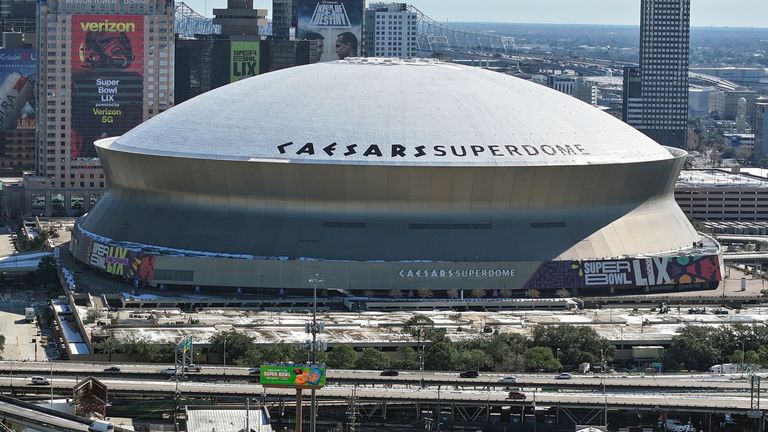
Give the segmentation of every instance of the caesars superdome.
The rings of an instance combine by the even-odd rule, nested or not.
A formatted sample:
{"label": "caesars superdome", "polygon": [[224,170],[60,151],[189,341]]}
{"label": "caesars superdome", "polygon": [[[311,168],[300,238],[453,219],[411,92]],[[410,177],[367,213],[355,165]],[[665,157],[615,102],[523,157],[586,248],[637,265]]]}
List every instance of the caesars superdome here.
{"label": "caesars superdome", "polygon": [[107,177],[108,193],[76,224],[70,249],[84,263],[144,285],[224,287],[264,290],[306,289],[308,276],[319,273],[326,287],[355,294],[400,295],[428,289],[435,297],[478,288],[503,297],[520,290],[592,289],[603,290],[717,287],[722,264],[717,243],[695,232],[673,199],[673,188],[687,153],[661,146],[628,125],[576,99],[537,84],[490,71],[440,62],[357,59],[287,69],[245,80],[211,91],[162,113],[120,137],[101,140],[95,143]]}

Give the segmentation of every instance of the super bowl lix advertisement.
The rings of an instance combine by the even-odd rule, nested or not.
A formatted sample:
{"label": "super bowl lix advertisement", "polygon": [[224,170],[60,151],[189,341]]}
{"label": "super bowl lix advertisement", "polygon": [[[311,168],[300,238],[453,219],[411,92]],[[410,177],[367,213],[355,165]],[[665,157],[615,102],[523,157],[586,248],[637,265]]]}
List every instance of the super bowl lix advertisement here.
{"label": "super bowl lix advertisement", "polygon": [[144,32],[143,15],[75,15],[72,19],[72,91],[71,159],[96,157],[94,140],[121,135],[142,122],[143,114]]}

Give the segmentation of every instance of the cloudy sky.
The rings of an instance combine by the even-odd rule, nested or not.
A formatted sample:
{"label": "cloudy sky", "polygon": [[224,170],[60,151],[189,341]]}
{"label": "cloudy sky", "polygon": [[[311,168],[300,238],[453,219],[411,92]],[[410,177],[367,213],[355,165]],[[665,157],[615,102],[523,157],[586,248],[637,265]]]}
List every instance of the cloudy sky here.
{"label": "cloudy sky", "polygon": [[[552,23],[637,25],[639,21],[640,0],[411,0],[409,3],[414,5],[427,15],[439,21],[506,22],[515,23]],[[768,27],[768,0],[692,0],[692,26]],[[225,7],[227,0],[183,0],[198,12],[208,11],[207,16],[211,15],[211,9]],[[271,0],[254,0],[255,7],[270,9],[271,19]]]}

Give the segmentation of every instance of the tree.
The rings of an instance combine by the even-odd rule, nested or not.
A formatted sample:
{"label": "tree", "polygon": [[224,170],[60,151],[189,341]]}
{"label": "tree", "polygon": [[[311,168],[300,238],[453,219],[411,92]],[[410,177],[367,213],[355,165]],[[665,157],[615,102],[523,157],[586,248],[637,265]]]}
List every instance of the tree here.
{"label": "tree", "polygon": [[494,360],[485,351],[478,349],[474,349],[466,351],[461,350],[457,351],[454,360],[455,368],[465,370],[491,370],[494,366]]}
{"label": "tree", "polygon": [[445,341],[441,341],[433,344],[425,351],[425,368],[429,370],[455,370],[454,359],[455,361],[456,351],[453,345],[449,342]]}
{"label": "tree", "polygon": [[540,297],[542,293],[538,290],[533,288],[525,291],[525,297],[528,298],[535,299]]}
{"label": "tree", "polygon": [[561,364],[555,357],[551,349],[547,347],[531,347],[524,354],[526,368],[532,371],[537,371],[541,370],[550,371],[555,371],[561,369]]}
{"label": "tree", "polygon": [[47,287],[49,284],[58,285],[59,281],[58,274],[58,270],[55,259],[51,256],[46,256],[41,259],[35,272],[35,276],[38,284],[43,287]]}
{"label": "tree", "polygon": [[560,289],[556,291],[558,297],[562,298],[566,298],[571,297],[571,294],[569,290],[565,289]]}
{"label": "tree", "polygon": [[0,352],[4,351],[4,346],[6,339],[6,337],[5,336],[0,334]]}
{"label": "tree", "polygon": [[480,288],[476,288],[471,291],[471,296],[474,298],[482,298],[486,297],[487,293],[485,289]]}
{"label": "tree", "polygon": [[267,363],[280,363],[301,362],[306,361],[305,355],[296,346],[282,342],[278,343],[261,348],[262,358],[262,362]]}
{"label": "tree", "polygon": [[392,360],[392,367],[397,369],[410,370],[414,370],[419,369],[419,355],[412,347],[406,346],[399,346]]}
{"label": "tree", "polygon": [[232,364],[238,363],[245,353],[252,349],[254,345],[254,338],[246,333],[233,330],[217,333],[210,338],[209,342],[215,352],[222,356],[222,361],[226,351],[226,359]]}
{"label": "tree", "polygon": [[597,363],[603,359],[610,360],[614,357],[615,347],[608,340],[600,336],[594,329],[584,326],[560,325],[558,326],[538,326],[534,329],[530,346],[547,347],[553,352],[561,351],[558,359],[562,364],[571,365],[577,365],[584,362]]}
{"label": "tree", "polygon": [[103,353],[108,354],[108,361],[112,362],[112,354],[115,353],[120,352],[122,348],[122,344],[118,340],[113,337],[108,337],[100,342],[95,344],[97,349]]}
{"label": "tree", "polygon": [[434,294],[432,290],[428,289],[420,289],[416,292],[418,296],[423,299],[430,298],[434,297]]}
{"label": "tree", "polygon": [[359,355],[355,364],[358,369],[363,369],[382,370],[388,368],[390,364],[390,359],[386,354],[375,348],[366,348]]}
{"label": "tree", "polygon": [[718,363],[718,359],[721,358],[721,353],[715,342],[715,337],[716,329],[700,326],[687,326],[680,331],[672,340],[670,347],[665,351],[664,362],[667,370],[676,370],[682,365],[684,369],[693,370],[706,370],[712,365]]}
{"label": "tree", "polygon": [[358,358],[358,354],[350,345],[338,345],[332,349],[328,355],[327,363],[330,368],[351,369],[355,367]]}

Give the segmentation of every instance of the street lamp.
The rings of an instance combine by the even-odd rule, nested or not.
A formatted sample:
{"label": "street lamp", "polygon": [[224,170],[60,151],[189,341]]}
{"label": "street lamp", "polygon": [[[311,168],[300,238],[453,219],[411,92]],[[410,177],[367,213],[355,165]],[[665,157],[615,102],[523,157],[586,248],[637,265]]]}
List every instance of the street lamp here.
{"label": "street lamp", "polygon": [[[317,335],[320,331],[317,320],[317,286],[324,282],[317,273],[316,273],[307,280],[313,287],[313,301],[311,330],[312,338],[310,353],[310,364],[315,365],[317,361]],[[316,417],[317,413],[316,400],[316,388],[311,388],[311,409],[310,432],[316,432]]]}
{"label": "street lamp", "polygon": [[746,362],[745,355],[745,344],[743,340],[739,340],[740,345],[741,343],[742,351],[742,356],[740,368],[741,369],[742,379],[744,375],[744,366]]}

